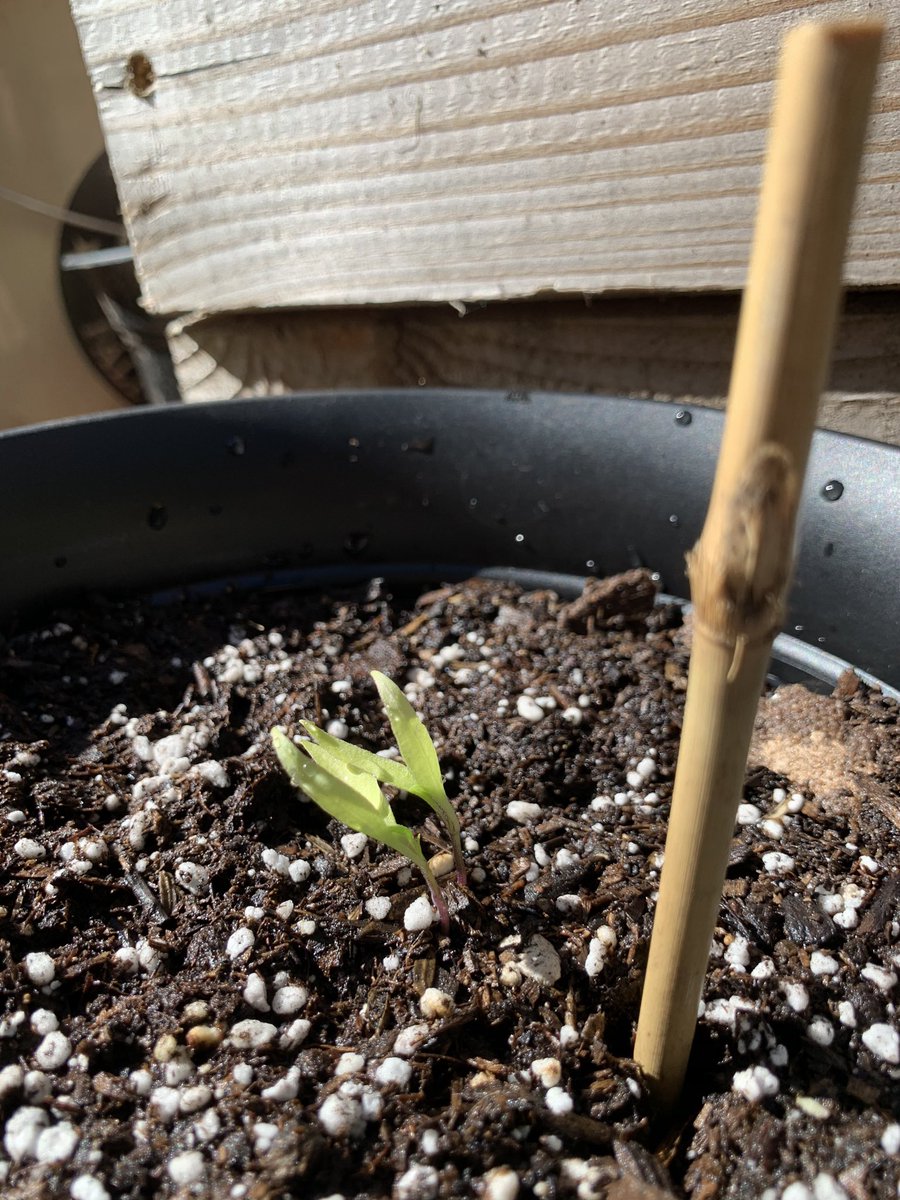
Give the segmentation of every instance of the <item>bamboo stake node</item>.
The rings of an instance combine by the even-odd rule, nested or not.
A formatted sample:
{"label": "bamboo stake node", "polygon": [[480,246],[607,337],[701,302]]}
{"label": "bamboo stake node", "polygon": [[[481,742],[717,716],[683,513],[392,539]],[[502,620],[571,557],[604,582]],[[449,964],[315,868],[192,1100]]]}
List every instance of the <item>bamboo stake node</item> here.
{"label": "bamboo stake node", "polygon": [[795,520],[819,400],[827,368],[840,295],[840,274],[882,33],[879,22],[800,25],[785,39],[748,279],[743,300],[723,438],[709,509],[700,539],[687,558],[695,611],[694,634],[682,736],[665,855],[634,1054],[659,1105],[664,1111],[676,1101],[685,1075],[743,782],[750,737],[774,637],[782,623],[791,571]]}

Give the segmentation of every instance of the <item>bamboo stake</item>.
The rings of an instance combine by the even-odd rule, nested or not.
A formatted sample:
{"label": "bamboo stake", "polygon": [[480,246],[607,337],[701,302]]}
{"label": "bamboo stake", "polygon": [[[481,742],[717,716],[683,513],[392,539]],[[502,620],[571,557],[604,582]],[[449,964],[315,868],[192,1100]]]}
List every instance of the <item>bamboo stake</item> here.
{"label": "bamboo stake", "polygon": [[706,523],[687,563],[694,606],[694,635],[683,729],[665,856],[634,1054],[662,1111],[672,1106],[683,1085],[726,870],[753,723],[774,637],[782,621],[790,575],[795,519],[820,394],[824,384],[840,296],[841,269],[882,31],[880,23],[802,25],[785,38],[747,286],[743,301],[723,439]]}

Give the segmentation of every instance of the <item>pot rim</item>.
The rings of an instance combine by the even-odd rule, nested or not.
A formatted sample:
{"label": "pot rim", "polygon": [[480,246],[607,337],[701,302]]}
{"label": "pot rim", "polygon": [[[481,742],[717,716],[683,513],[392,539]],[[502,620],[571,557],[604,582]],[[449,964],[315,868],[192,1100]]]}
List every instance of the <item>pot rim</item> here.
{"label": "pot rim", "polygon": [[[0,588],[0,612],[24,611],[86,589],[151,590],[168,584],[316,566],[376,567],[385,561],[548,570],[568,575],[607,574],[639,564],[655,567],[670,594],[687,594],[682,557],[701,531],[722,425],[722,412],[697,406],[622,397],[442,389],[381,389],[306,394],[95,414],[0,433],[0,471],[10,499],[0,514],[0,539],[7,567]],[[816,433],[801,505],[801,526],[789,624],[812,649],[825,649],[894,687],[900,686],[900,620],[895,595],[900,539],[900,448],[820,430]]]}

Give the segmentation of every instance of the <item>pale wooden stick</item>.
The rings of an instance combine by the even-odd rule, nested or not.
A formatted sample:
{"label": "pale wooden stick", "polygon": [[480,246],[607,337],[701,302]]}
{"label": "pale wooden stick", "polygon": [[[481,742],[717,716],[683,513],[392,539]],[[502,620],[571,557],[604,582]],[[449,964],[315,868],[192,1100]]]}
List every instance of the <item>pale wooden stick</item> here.
{"label": "pale wooden stick", "polygon": [[781,624],[790,574],[795,517],[819,398],[825,379],[840,295],[840,275],[882,31],[878,23],[800,26],[785,39],[748,281],[743,302],[722,445],[706,523],[688,562],[694,608],[694,635],[682,737],[665,856],[634,1054],[661,1109],[675,1102],[684,1079],[741,794],[752,727],[775,633]]}

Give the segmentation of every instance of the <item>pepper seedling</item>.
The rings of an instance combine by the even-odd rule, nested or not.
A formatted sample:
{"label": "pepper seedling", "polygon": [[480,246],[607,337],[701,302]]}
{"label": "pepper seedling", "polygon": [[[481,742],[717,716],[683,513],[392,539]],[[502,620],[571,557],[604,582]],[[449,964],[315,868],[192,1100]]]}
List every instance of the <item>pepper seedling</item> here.
{"label": "pepper seedling", "polygon": [[[460,826],[454,809],[446,794],[435,747],[424,725],[399,687],[381,672],[371,671],[371,676],[376,685],[403,761],[392,760],[348,744],[322,730],[309,721],[300,722],[315,744],[328,750],[347,764],[379,781],[415,795],[424,800],[441,819],[450,837],[458,884],[466,885],[466,873],[462,852]],[[316,757],[310,747],[305,747],[312,757]]]}
{"label": "pepper seedling", "polygon": [[425,858],[418,838],[407,827],[398,824],[378,783],[384,783],[420,797],[436,812],[450,835],[458,883],[466,883],[459,822],[444,789],[436,750],[427,730],[398,686],[381,673],[373,670],[372,674],[403,761],[388,759],[342,741],[307,720],[300,723],[311,739],[298,747],[278,727],[272,731],[273,746],[281,764],[293,782],[333,818],[405,855],[422,873],[445,932],[449,926],[449,914],[437,881]]}

